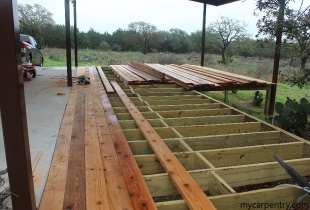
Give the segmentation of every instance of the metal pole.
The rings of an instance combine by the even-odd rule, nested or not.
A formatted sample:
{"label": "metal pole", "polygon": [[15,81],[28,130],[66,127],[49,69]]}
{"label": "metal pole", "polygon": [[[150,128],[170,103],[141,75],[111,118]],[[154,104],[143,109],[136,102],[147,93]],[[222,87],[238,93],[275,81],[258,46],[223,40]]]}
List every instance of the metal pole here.
{"label": "metal pole", "polygon": [[76,0],[73,0],[74,14],[74,38],[75,54],[75,67],[78,67],[78,53],[77,49],[78,51],[77,38],[77,19],[76,4]]}
{"label": "metal pole", "polygon": [[5,149],[9,180],[13,209],[25,209],[34,210],[36,209],[31,161],[28,132],[26,111],[24,90],[23,77],[21,66],[21,55],[18,12],[17,4],[17,0],[2,0],[0,6],[0,18],[2,25],[0,44],[0,49],[5,49],[0,52],[2,74],[6,76],[0,82],[0,93],[1,97],[0,102],[1,116]]}
{"label": "metal pole", "polygon": [[202,39],[201,54],[201,66],[204,66],[205,49],[205,37],[206,21],[206,4],[204,1],[203,6],[203,19],[202,34]]}
{"label": "metal pole", "polygon": [[66,50],[67,68],[67,82],[68,86],[72,86],[72,69],[71,52],[71,48],[70,31],[70,0],[65,0],[65,17],[66,35]]}
{"label": "metal pole", "polygon": [[273,115],[274,111],[275,102],[276,96],[276,92],[278,77],[279,66],[280,58],[281,47],[283,26],[284,17],[285,5],[285,0],[279,0],[279,5],[280,3],[279,10],[279,14],[277,22],[276,42],[275,50],[274,59],[273,73],[272,82],[276,84],[271,86],[270,97],[270,101],[268,109],[268,115]]}

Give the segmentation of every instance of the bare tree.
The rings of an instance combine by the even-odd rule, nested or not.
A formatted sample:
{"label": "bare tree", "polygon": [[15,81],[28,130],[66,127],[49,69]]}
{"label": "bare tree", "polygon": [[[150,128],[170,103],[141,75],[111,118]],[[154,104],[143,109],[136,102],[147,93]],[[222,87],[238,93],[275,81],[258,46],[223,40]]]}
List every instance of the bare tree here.
{"label": "bare tree", "polygon": [[230,44],[234,42],[238,41],[246,37],[246,24],[245,22],[241,22],[237,20],[226,18],[228,17],[221,17],[220,19],[209,25],[208,30],[209,31],[211,32],[213,39],[211,39],[211,42],[218,47],[221,51],[222,59],[221,63],[226,64],[227,62],[227,56],[226,52]]}

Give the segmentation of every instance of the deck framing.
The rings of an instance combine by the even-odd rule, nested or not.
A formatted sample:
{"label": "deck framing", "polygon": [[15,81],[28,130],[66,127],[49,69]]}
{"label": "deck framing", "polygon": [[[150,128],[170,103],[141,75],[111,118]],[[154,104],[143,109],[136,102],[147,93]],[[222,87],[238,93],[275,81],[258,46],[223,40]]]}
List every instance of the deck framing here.
{"label": "deck framing", "polygon": [[[137,186],[146,193],[145,198],[154,198],[155,202],[148,203],[149,209],[160,209],[164,210],[179,209],[195,209],[194,202],[184,195],[178,184],[171,175],[168,167],[171,161],[180,165],[184,169],[184,173],[188,174],[217,209],[241,209],[240,204],[255,202],[269,203],[282,202],[295,203],[300,195],[300,191],[289,187],[258,189],[242,192],[237,191],[243,186],[261,184],[290,178],[286,172],[273,158],[273,154],[277,153],[289,165],[304,176],[310,176],[310,143],[305,140],[249,115],[197,91],[189,91],[174,84],[168,84],[130,85],[126,84],[111,71],[105,70],[106,78],[110,80],[117,93],[106,94],[102,84],[96,72],[91,77],[97,90],[92,92],[91,96],[85,96],[88,102],[92,97],[92,103],[85,103],[85,115],[90,117],[85,122],[86,131],[91,137],[85,139],[89,147],[85,149],[86,162],[90,168],[97,168],[99,173],[92,175],[98,178],[98,182],[105,180],[101,188],[106,189],[99,199],[107,198],[108,203],[102,203],[111,209],[121,208],[118,199],[123,195],[128,203],[127,209],[142,209],[144,202],[135,201],[136,196],[132,196]],[[47,209],[53,199],[65,200],[65,186],[69,153],[70,149],[70,132],[74,133],[74,114],[78,108],[76,104],[80,92],[85,92],[84,88],[73,86],[62,127],[56,148],[50,173],[41,204],[41,209]],[[92,199],[99,195],[87,190],[86,195],[90,195],[87,206],[92,209],[101,209],[97,206],[92,206]],[[123,177],[119,182],[121,189],[119,193],[115,193],[113,184],[117,176]],[[160,156],[161,147],[157,147],[151,142],[155,139],[163,145],[166,156]],[[103,165],[92,165],[89,160],[99,158]],[[126,173],[128,177],[137,176],[141,181],[133,182],[126,178]],[[93,149],[96,156],[91,155],[92,145],[100,145],[98,150]],[[86,189],[89,178],[86,166]],[[137,167],[133,170],[129,170],[127,164]],[[89,181],[89,187],[97,185]],[[180,200],[179,193],[186,200]],[[55,177],[56,173],[63,174],[59,177]],[[54,167],[60,163],[60,168]],[[111,167],[117,164],[121,167]],[[122,141],[117,142],[121,137]]]}

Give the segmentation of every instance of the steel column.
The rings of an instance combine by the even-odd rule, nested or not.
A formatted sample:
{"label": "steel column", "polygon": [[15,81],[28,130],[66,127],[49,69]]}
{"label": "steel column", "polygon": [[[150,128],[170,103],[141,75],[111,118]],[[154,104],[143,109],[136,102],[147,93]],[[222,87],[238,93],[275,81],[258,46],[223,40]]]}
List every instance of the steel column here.
{"label": "steel column", "polygon": [[71,52],[71,47],[70,30],[70,0],[65,0],[65,18],[66,36],[66,51],[67,69],[67,82],[68,86],[72,86],[72,69]]}
{"label": "steel column", "polygon": [[31,161],[27,123],[23,78],[21,66],[21,53],[19,31],[19,26],[17,0],[2,0],[0,6],[0,18],[2,25],[0,44],[0,49],[5,49],[0,52],[1,64],[1,69],[3,77],[0,84],[0,91],[1,97],[0,104],[3,133],[6,157],[10,187],[10,191],[14,193],[11,195],[12,201],[13,209],[27,209],[32,210],[36,209],[35,200],[33,181],[33,177],[31,167]]}
{"label": "steel column", "polygon": [[77,0],[73,0],[74,17],[74,38],[75,54],[75,67],[78,67],[78,53],[77,49],[78,51],[77,40],[77,18],[76,3]]}
{"label": "steel column", "polygon": [[203,3],[203,19],[202,34],[202,39],[201,54],[201,66],[204,66],[205,49],[205,37],[206,21],[206,3]]}

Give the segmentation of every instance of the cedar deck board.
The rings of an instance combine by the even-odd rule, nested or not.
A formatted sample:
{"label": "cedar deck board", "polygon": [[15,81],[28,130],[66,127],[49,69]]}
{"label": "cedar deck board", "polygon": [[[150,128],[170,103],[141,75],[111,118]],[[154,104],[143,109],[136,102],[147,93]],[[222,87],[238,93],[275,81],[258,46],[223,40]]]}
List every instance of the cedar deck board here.
{"label": "cedar deck board", "polygon": [[86,209],[85,180],[85,152],[84,148],[85,144],[85,130],[83,129],[85,126],[85,93],[78,93],[76,105],[74,122],[72,131],[72,135],[70,151],[69,156],[67,178],[65,192],[65,197],[63,207],[65,209]]}
{"label": "cedar deck board", "polygon": [[99,66],[97,66],[97,69],[102,81],[105,88],[108,94],[109,93],[114,93],[114,91],[109,81],[103,71],[101,67]]}
{"label": "cedar deck board", "polygon": [[121,167],[126,184],[129,195],[134,209],[156,209],[154,202],[147,188],[137,164],[134,159],[132,153],[128,144],[125,136],[121,128],[107,95],[104,91],[100,91],[101,101],[102,99],[102,105],[106,116],[116,152],[117,152],[118,157]]}

